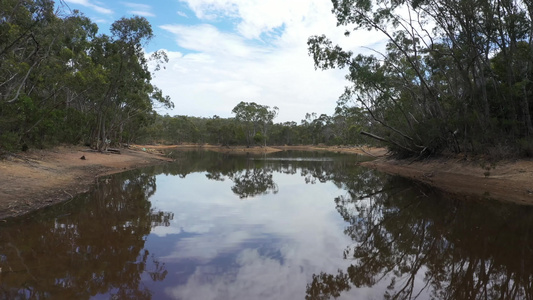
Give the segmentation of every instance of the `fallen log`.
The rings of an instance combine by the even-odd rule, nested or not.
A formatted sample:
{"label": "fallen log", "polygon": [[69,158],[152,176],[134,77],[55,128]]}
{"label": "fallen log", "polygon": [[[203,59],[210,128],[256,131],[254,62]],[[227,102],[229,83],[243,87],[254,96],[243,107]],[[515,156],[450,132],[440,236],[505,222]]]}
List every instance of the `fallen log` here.
{"label": "fallen log", "polygon": [[121,154],[121,151],[119,149],[113,148],[109,148],[108,147],[107,152],[109,152],[113,154]]}
{"label": "fallen log", "polygon": [[360,134],[363,135],[368,136],[372,138],[386,143],[395,145],[409,152],[415,153],[416,154],[417,152],[398,143],[392,140],[389,140],[379,136],[363,131],[361,131]]}

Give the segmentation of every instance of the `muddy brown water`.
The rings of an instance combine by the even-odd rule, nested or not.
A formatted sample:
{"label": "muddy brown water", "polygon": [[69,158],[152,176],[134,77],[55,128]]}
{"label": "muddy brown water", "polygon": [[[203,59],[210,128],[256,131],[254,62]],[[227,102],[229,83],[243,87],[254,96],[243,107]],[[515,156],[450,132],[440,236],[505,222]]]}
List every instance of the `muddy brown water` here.
{"label": "muddy brown water", "polygon": [[361,157],[323,152],[286,152],[258,156],[237,156],[208,152],[177,152],[174,164],[132,171],[100,179],[91,192],[64,203],[0,224],[0,299],[390,299],[533,299],[533,211],[531,207],[474,199],[466,201],[453,198],[413,182],[356,166]]}

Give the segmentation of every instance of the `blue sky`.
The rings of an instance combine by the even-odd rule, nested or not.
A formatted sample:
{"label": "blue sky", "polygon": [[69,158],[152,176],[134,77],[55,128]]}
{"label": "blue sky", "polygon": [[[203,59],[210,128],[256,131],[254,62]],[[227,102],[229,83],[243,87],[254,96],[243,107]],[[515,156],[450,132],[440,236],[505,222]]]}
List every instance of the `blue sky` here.
{"label": "blue sky", "polygon": [[279,115],[275,122],[295,121],[299,123],[309,112],[332,115],[338,98],[348,83],[344,80],[345,70],[315,71],[312,59],[307,52],[307,38],[312,35],[325,34],[337,43],[354,51],[367,51],[364,47],[381,41],[382,37],[370,31],[344,38],[344,28],[336,28],[336,21],[331,12],[331,0],[157,0],[147,1],[62,0],[71,10],[78,9],[98,25],[101,33],[107,33],[112,22],[122,17],[143,16],[151,23],[156,37],[144,48],[148,52],[163,49],[167,51],[170,60],[164,69],[155,74],[153,83],[170,96],[175,105],[173,111],[157,110],[162,114],[208,117],[214,116],[231,117],[231,111],[240,101],[255,102],[264,105],[279,107]]}

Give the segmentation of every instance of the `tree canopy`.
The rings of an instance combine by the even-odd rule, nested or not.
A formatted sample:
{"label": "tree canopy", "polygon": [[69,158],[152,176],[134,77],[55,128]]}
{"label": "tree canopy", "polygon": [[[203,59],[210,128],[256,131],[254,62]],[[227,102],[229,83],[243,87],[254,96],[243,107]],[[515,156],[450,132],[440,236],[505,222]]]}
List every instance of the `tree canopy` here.
{"label": "tree canopy", "polygon": [[245,129],[245,133],[247,146],[251,145],[253,141],[258,142],[264,141],[263,142],[266,146],[267,132],[268,126],[272,124],[273,119],[277,116],[278,112],[277,106],[272,109],[268,106],[258,104],[254,102],[249,102],[251,103],[241,101],[232,111],[235,115],[235,119],[241,123]]}
{"label": "tree canopy", "polygon": [[531,80],[533,73],[533,6],[529,0],[446,0],[442,1],[426,0],[380,1],[356,0],[332,0],[333,9],[338,25],[348,28],[345,35],[356,37],[359,30],[376,31],[383,35],[387,42],[383,53],[377,50],[371,55],[356,54],[336,45],[324,35],[314,36],[308,39],[309,52],[313,56],[316,67],[321,69],[344,68],[348,70],[347,78],[353,84],[347,87],[339,102],[340,108],[359,107],[364,109],[371,125],[371,132],[363,131],[366,135],[387,143],[396,153],[407,155],[430,155],[444,151],[463,152],[497,152],[533,154],[532,127],[533,86]]}
{"label": "tree canopy", "polygon": [[[60,142],[73,143],[83,142],[103,150],[111,142],[126,142],[134,138],[141,127],[154,117],[153,104],[158,103],[171,108],[173,103],[156,87],[151,84],[151,75],[142,46],[154,36],[149,21],[142,17],[122,18],[111,25],[111,36],[98,33],[98,27],[77,10],[63,17],[54,10],[54,1],[8,0],[0,3],[0,85],[0,149],[13,150],[50,145]],[[152,58],[165,61],[166,55],[159,51]]]}
{"label": "tree canopy", "polygon": [[5,0],[0,5],[0,151],[13,151],[62,143],[84,143],[102,151],[110,144],[150,141],[238,144],[360,144],[375,140],[386,144],[397,154],[407,156],[426,156],[444,152],[467,153],[483,153],[498,157],[513,155],[533,156],[533,3],[525,0],[402,0],[398,1],[350,0],[332,0],[334,14],[340,27],[347,28],[346,39],[357,39],[359,31],[370,30],[382,34],[386,42],[384,49],[374,49],[373,54],[357,54],[338,45],[322,34],[308,38],[308,48],[317,69],[345,68],[350,84],[340,97],[334,115],[309,112],[301,122],[273,123],[279,109],[251,102],[241,102],[233,108],[234,119],[160,116],[154,110],[155,105],[171,108],[174,103],[151,83],[152,76],[147,64],[152,60],[157,66],[168,61],[165,51],[157,51],[148,57],[142,48],[154,37],[151,26],[144,17],[121,18],[111,25],[109,35],[99,34],[97,25],[77,10],[70,13],[56,11],[52,0]]}

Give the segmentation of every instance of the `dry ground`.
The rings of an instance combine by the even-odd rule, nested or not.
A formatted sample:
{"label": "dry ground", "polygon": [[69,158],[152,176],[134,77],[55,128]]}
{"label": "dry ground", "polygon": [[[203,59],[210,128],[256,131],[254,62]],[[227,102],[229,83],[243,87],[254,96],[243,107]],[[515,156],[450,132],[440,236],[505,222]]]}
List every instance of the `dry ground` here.
{"label": "dry ground", "polygon": [[[18,216],[43,207],[71,199],[75,195],[89,190],[97,177],[139,167],[172,161],[167,158],[142,151],[122,150],[122,154],[104,154],[96,152],[86,152],[86,148],[78,147],[60,147],[49,150],[33,150],[15,155],[8,156],[0,161],[0,220],[10,217]],[[85,155],[85,160],[79,159]]]}
{"label": "dry ground", "polygon": [[170,149],[183,150],[206,150],[224,153],[240,154],[255,153],[269,153],[287,150],[316,151],[329,151],[373,156],[380,157],[387,155],[387,150],[383,148],[364,147],[318,146],[275,146],[257,147],[235,146],[220,146],[205,144],[181,144],[179,145],[134,145],[130,146],[130,149],[139,150],[144,150],[150,153],[162,154],[164,149],[166,151]]}
{"label": "dry ground", "polygon": [[[161,154],[163,150],[173,149],[180,150],[203,149],[227,153],[257,153],[287,150],[323,150],[347,153],[372,155],[380,158],[362,165],[389,173],[409,177],[457,194],[487,197],[533,205],[533,161],[529,160],[499,162],[494,165],[454,158],[424,161],[412,163],[388,159],[386,150],[379,148],[286,146],[282,147],[222,147],[206,145],[181,145],[179,146],[133,146],[129,149],[122,149],[122,154],[105,154],[90,152],[81,147],[60,147],[48,150],[35,150],[5,157],[0,162],[0,220],[21,215],[40,208],[71,199],[75,195],[89,190],[97,177],[130,169],[173,161]],[[79,159],[85,155],[85,160]]]}
{"label": "dry ground", "polygon": [[361,165],[379,170],[384,172],[417,180],[451,193],[466,197],[487,198],[503,201],[508,201],[522,204],[533,205],[533,160],[501,161],[490,163],[480,159],[469,160],[455,157],[451,158],[430,159],[423,161],[412,162],[383,158],[368,162],[361,163]]}

